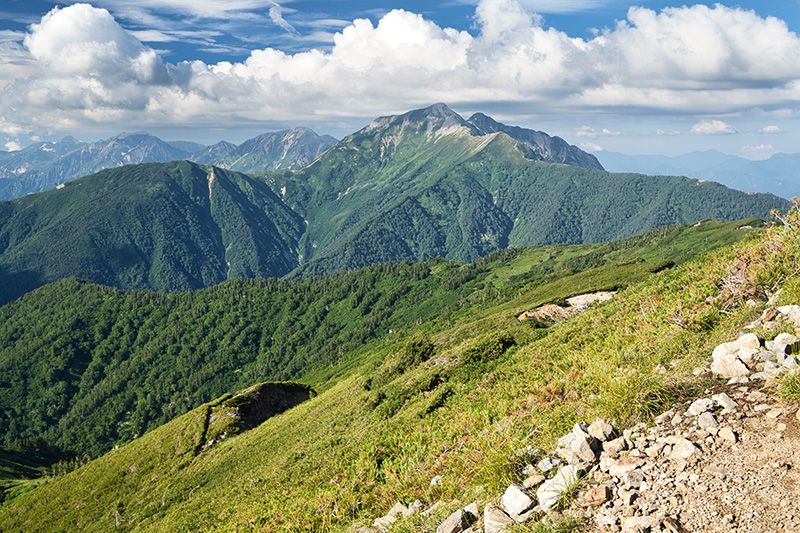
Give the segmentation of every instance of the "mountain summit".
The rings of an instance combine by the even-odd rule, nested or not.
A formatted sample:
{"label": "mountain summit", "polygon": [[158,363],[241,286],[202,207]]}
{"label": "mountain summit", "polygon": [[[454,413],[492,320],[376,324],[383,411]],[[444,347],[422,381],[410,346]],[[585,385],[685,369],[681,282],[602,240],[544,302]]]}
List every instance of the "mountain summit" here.
{"label": "mountain summit", "polygon": [[522,142],[533,150],[538,159],[546,162],[568,164],[591,169],[604,170],[602,166],[596,157],[568,143],[560,137],[552,137],[544,132],[526,129],[514,126],[508,126],[498,122],[488,116],[481,113],[475,113],[469,118],[468,122],[483,134],[502,132],[517,140]]}

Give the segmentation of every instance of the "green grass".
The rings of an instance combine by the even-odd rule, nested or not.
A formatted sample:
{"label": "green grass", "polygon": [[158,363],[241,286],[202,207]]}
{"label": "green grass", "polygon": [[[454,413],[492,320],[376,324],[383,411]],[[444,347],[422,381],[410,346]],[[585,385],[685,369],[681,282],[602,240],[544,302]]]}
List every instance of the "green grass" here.
{"label": "green grass", "polygon": [[[431,320],[414,326],[394,341],[384,340],[376,346],[375,357],[341,377],[312,400],[195,455],[203,406],[129,443],[78,470],[48,482],[34,491],[19,497],[0,510],[0,530],[17,531],[35,526],[42,531],[62,530],[78,523],[86,531],[105,531],[117,525],[120,531],[344,531],[384,515],[396,501],[446,502],[445,512],[473,502],[497,501],[508,483],[521,481],[520,450],[529,446],[546,450],[577,421],[605,417],[620,427],[649,418],[693,391],[714,385],[716,380],[690,374],[693,367],[707,362],[714,346],[733,337],[740,327],[758,316],[760,309],[743,304],[747,298],[761,298],[765,291],[784,285],[783,301],[797,301],[794,258],[800,254],[800,235],[775,227],[762,236],[658,273],[620,291],[616,298],[539,334],[513,314],[523,301],[467,302],[446,321]],[[747,274],[735,294],[721,295],[721,281],[746,258]],[[575,524],[530,525],[519,531],[570,531]],[[444,482],[432,488],[430,479],[441,474]],[[413,520],[397,527],[413,531]],[[664,374],[654,371],[658,364],[668,369]],[[391,408],[378,408],[391,399]]]}

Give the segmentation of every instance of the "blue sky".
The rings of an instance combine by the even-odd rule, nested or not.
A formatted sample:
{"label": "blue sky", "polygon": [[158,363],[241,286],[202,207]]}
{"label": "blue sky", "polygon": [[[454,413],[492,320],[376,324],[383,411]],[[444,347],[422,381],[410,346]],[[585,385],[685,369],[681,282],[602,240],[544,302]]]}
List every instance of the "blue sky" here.
{"label": "blue sky", "polygon": [[507,123],[547,131],[590,150],[674,154],[711,148],[751,158],[763,158],[777,152],[799,153],[800,53],[800,0],[687,4],[652,1],[556,0],[343,1],[201,0],[97,0],[84,4],[28,0],[2,0],[0,9],[0,145],[12,149],[38,139],[53,139],[69,134],[88,141],[124,131],[147,130],[164,138],[210,143],[222,139],[238,142],[265,131],[300,125],[340,137],[361,127],[376,116],[400,112],[442,101],[465,116],[479,110]]}

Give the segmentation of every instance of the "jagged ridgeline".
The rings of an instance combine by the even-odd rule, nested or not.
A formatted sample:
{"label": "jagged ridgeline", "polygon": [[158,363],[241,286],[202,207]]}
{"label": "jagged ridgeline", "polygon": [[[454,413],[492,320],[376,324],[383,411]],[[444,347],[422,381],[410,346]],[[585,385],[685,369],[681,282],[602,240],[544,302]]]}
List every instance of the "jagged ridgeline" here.
{"label": "jagged ridgeline", "polygon": [[[266,380],[300,379],[318,384],[383,355],[385,346],[408,334],[410,327],[432,332],[503,301],[529,306],[562,301],[566,297],[586,292],[615,289],[715,247],[730,243],[758,230],[760,219],[735,222],[706,221],[699,225],[660,229],[625,241],[592,245],[539,247],[498,251],[476,263],[466,264],[437,259],[417,264],[387,264],[319,279],[299,280],[232,280],[201,291],[164,294],[141,291],[125,292],[72,278],[45,286],[0,309],[0,432],[5,446],[36,437],[73,452],[99,454],[221,395]],[[517,317],[511,306],[508,316]]]}
{"label": "jagged ridgeline", "polygon": [[471,262],[498,248],[555,243],[575,244],[624,238],[662,225],[687,223],[706,218],[732,220],[753,216],[767,217],[771,208],[786,210],[789,202],[771,195],[748,195],[713,183],[683,178],[606,173],[593,156],[543,133],[505,126],[481,114],[465,120],[442,103],[428,108],[379,119],[339,142],[316,162],[300,171],[266,174],[265,179],[293,210],[309,222],[299,244],[301,268],[296,273],[317,275],[387,261],[421,261],[434,256]]}

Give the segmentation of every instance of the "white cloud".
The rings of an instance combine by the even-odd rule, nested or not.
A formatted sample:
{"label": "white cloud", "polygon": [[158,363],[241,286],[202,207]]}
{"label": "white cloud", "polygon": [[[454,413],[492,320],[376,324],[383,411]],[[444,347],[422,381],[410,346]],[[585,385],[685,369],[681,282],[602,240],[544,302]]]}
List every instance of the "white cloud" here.
{"label": "white cloud", "polygon": [[287,32],[293,35],[299,35],[299,32],[288,22],[284,19],[282,13],[281,6],[276,3],[269,9],[269,14],[272,22],[283,29]]}
{"label": "white cloud", "polygon": [[732,126],[724,121],[716,120],[704,120],[697,123],[691,128],[690,133],[698,135],[709,135],[730,134],[737,133],[737,130]]}
{"label": "white cloud", "polygon": [[[0,99],[1,127],[10,130],[76,129],[119,120],[127,127],[165,123],[224,126],[266,120],[309,124],[344,117],[371,117],[439,101],[476,108],[521,103],[546,113],[608,112],[642,114],[728,114],[750,109],[794,109],[800,96],[800,40],[780,19],[759,17],[754,12],[720,5],[667,8],[660,12],[636,7],[629,9],[627,20],[587,41],[544,26],[541,18],[530,11],[539,4],[514,0],[481,0],[476,7],[474,33],[442,28],[422,16],[402,10],[387,12],[376,25],[365,19],[354,20],[334,35],[331,49],[290,54],[271,48],[254,50],[244,62],[208,64],[198,60],[169,65],[139,39],[160,43],[172,38],[190,38],[158,26],[137,35],[125,31],[106,10],[80,4],[54,10],[32,27],[21,48],[18,43],[0,43],[0,83],[9,82]],[[249,16],[278,6],[273,0],[129,0],[103,0],[102,4],[117,9],[184,9],[198,17]],[[692,127],[692,133],[733,133],[734,128],[720,121],[703,121]],[[583,133],[589,139],[617,133],[601,129]],[[574,10],[588,7],[590,0],[567,3]],[[290,25],[276,9],[274,19]],[[211,41],[203,46],[219,50]]]}
{"label": "white cloud", "polygon": [[575,130],[575,135],[581,137],[596,138],[602,136],[617,136],[621,135],[621,132],[613,131],[606,128],[597,129],[584,125]]}
{"label": "white cloud", "polygon": [[0,42],[20,42],[25,38],[25,33],[20,31],[10,30],[0,30]]}
{"label": "white cloud", "polygon": [[550,14],[563,13],[570,13],[588,10],[597,8],[610,2],[601,0],[520,0],[520,4],[528,10],[538,13],[546,13]]}
{"label": "white cloud", "polygon": [[659,129],[660,130],[656,130],[656,135],[661,136],[671,136],[680,135],[681,131],[672,130],[668,131]]}
{"label": "white cloud", "polygon": [[591,152],[597,152],[602,151],[605,149],[603,147],[595,143],[589,142],[584,142],[586,143],[581,143],[580,146],[583,150]]}
{"label": "white cloud", "polygon": [[762,160],[767,159],[777,152],[772,145],[761,144],[757,146],[743,146],[740,150],[740,155],[746,159],[755,160]]}
{"label": "white cloud", "polygon": [[184,14],[202,18],[217,19],[227,19],[249,12],[267,9],[276,3],[272,0],[227,0],[223,1],[217,0],[95,0],[96,4],[107,7],[114,12],[129,12],[136,9],[141,15],[145,12],[162,11]]}
{"label": "white cloud", "polygon": [[10,141],[5,143],[5,147],[7,151],[17,151],[21,150],[21,146],[18,142],[14,141]]}
{"label": "white cloud", "polygon": [[760,129],[758,133],[773,134],[779,134],[786,133],[781,128],[775,125],[771,125]]}

